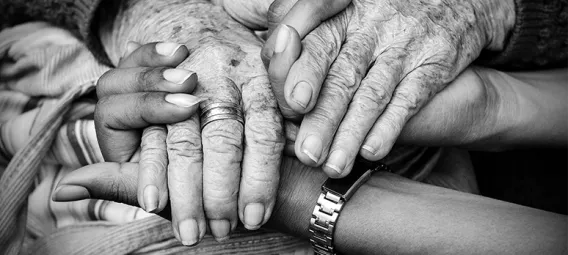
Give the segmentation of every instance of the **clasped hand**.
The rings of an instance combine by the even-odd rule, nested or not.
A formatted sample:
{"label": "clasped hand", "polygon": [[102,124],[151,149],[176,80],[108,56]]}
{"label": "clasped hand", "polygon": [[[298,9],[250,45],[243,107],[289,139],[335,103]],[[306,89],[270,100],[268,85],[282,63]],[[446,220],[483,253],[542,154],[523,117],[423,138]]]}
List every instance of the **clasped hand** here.
{"label": "clasped hand", "polygon": [[[285,23],[275,29],[265,46],[263,54],[276,100],[269,91],[267,74],[259,69],[255,61],[243,61],[243,55],[230,60],[224,52],[222,59],[198,60],[205,57],[203,49],[195,55],[193,49],[188,61],[204,70],[206,86],[196,86],[197,78],[193,72],[174,67],[183,62],[189,53],[185,46],[163,43],[143,45],[130,44],[117,69],[106,74],[99,82],[100,101],[97,110],[98,136],[106,159],[122,162],[130,160],[141,141],[138,201],[148,211],[160,211],[171,199],[174,233],[187,245],[195,243],[205,234],[207,216],[213,235],[220,240],[226,238],[239,217],[249,229],[256,229],[267,221],[273,208],[278,182],[278,171],[284,143],[281,117],[275,110],[277,100],[285,117],[297,120],[303,117],[295,146],[295,154],[304,163],[313,166],[324,164],[323,168],[331,177],[342,177],[348,174],[358,153],[371,160],[381,159],[389,152],[407,121],[439,91],[452,80],[487,46],[498,49],[488,25],[469,15],[478,7],[464,2],[459,8],[444,6],[443,1],[416,3],[412,1],[336,1],[328,7],[324,1],[278,1],[260,0],[272,9],[257,14],[275,17],[268,24]],[[203,99],[189,95],[195,89],[197,95],[240,104],[242,99],[245,116],[245,127],[234,122],[217,123],[199,132],[199,121],[195,113]],[[236,81],[221,80],[211,72],[230,73]],[[246,31],[233,33],[241,39]],[[255,42],[247,41],[249,48],[255,48]],[[245,55],[255,52],[245,47]],[[239,14],[224,6],[234,16]],[[195,33],[209,33],[204,28]],[[210,65],[212,61],[228,62]],[[146,128],[140,138],[140,128]]]}

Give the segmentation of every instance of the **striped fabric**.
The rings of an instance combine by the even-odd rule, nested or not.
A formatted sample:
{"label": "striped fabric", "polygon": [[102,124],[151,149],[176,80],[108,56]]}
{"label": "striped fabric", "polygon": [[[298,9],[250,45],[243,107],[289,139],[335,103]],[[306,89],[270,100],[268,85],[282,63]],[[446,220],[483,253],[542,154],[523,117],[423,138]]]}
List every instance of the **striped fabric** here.
{"label": "striped fabric", "polygon": [[[58,181],[66,174],[85,165],[104,161],[96,139],[93,117],[96,100],[91,96],[97,80],[108,68],[99,64],[83,45],[67,32],[44,23],[29,23],[0,31],[0,242],[0,254],[129,254],[308,254],[312,252],[307,243],[287,235],[263,229],[253,232],[240,229],[227,241],[220,245],[209,235],[196,247],[185,247],[175,240],[169,222],[155,215],[149,214],[138,208],[109,201],[89,200],[65,203],[53,202],[50,198]],[[409,147],[397,147],[386,161],[399,173],[413,179],[423,179],[438,159],[439,150]]]}

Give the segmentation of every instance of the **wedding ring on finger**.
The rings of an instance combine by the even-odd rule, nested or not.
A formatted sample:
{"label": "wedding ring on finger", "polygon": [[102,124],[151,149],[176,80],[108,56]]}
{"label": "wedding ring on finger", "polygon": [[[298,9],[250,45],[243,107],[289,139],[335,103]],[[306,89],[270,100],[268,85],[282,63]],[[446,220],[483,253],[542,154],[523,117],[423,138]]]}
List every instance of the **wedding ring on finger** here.
{"label": "wedding ring on finger", "polygon": [[244,124],[242,108],[238,105],[233,103],[212,103],[207,105],[202,109],[201,114],[201,130],[207,125],[212,122],[219,120],[232,119]]}

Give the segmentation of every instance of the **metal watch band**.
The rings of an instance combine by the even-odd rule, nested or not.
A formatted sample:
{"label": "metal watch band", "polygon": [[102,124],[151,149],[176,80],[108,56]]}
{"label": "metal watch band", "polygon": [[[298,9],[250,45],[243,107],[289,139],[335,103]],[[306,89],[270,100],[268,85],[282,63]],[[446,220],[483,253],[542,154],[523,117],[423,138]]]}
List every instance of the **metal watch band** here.
{"label": "metal watch band", "polygon": [[310,241],[316,255],[332,255],[336,254],[332,243],[334,230],[339,214],[344,204],[344,202],[342,198],[329,192],[322,192],[317,200],[317,204],[314,209],[310,222],[309,231],[311,234]]}
{"label": "metal watch band", "polygon": [[[311,235],[310,241],[316,255],[334,255],[336,254],[333,242],[334,231],[340,213],[344,205],[361,185],[369,179],[372,173],[380,171],[386,171],[390,172],[390,168],[384,164],[380,163],[371,164],[367,161],[359,160],[349,176],[342,179],[328,179],[322,186],[322,192],[318,199],[310,220],[309,231]],[[358,171],[354,169],[359,169],[364,171]]]}

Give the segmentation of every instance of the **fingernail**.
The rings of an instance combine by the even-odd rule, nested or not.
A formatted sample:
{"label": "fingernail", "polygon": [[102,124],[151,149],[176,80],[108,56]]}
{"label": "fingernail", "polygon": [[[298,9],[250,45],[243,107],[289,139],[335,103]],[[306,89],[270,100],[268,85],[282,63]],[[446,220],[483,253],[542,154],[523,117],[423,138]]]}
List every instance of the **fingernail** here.
{"label": "fingernail", "polygon": [[310,101],[312,96],[312,86],[308,83],[303,81],[298,83],[297,83],[292,92],[291,97],[292,95],[292,100],[302,107],[302,108],[306,108]]}
{"label": "fingernail", "polygon": [[165,42],[160,42],[162,43],[158,43],[155,45],[155,49],[158,54],[165,56],[172,56],[182,45],[177,43]]}
{"label": "fingernail", "polygon": [[169,94],[165,96],[165,100],[170,103],[183,107],[190,107],[194,106],[198,104],[202,101],[202,99],[188,94],[180,93],[176,93],[178,94]]}
{"label": "fingernail", "polygon": [[194,245],[198,242],[199,238],[199,231],[197,221],[194,219],[187,219],[182,221],[181,221],[179,225],[178,226],[180,238],[182,242],[182,244],[186,246],[190,246]]}
{"label": "fingernail", "polygon": [[322,142],[320,138],[314,135],[309,135],[304,141],[302,145],[302,152],[305,154],[316,164],[319,162],[319,158],[321,157],[322,147]]}
{"label": "fingernail", "polygon": [[157,187],[153,185],[147,185],[144,189],[144,194],[143,192],[144,199],[145,211],[150,212],[148,213],[153,213],[157,210],[158,206],[159,196],[159,192]]}
{"label": "fingernail", "polygon": [[262,204],[258,203],[250,203],[245,207],[244,212],[244,224],[246,228],[250,230],[254,230],[259,229],[261,224],[262,224],[264,216],[264,207]]}
{"label": "fingernail", "polygon": [[211,220],[210,219],[209,224],[212,234],[217,241],[220,242],[224,241],[228,239],[229,239],[229,233],[231,229],[230,221],[226,220]]}
{"label": "fingernail", "polygon": [[381,140],[375,136],[370,136],[366,138],[366,139],[363,146],[361,148],[363,153],[369,154],[371,154],[367,156],[376,156],[379,150],[382,145]]}
{"label": "fingernail", "polygon": [[60,202],[71,201],[86,199],[90,198],[90,196],[89,192],[85,187],[74,185],[63,185],[59,187],[58,187],[52,197],[52,200]]}
{"label": "fingernail", "polygon": [[163,75],[164,79],[170,82],[181,85],[193,75],[196,73],[183,69],[168,69],[163,72]]}
{"label": "fingernail", "polygon": [[284,51],[285,51],[286,47],[287,47],[290,35],[289,28],[285,25],[281,25],[278,31],[274,48],[274,53],[280,53]]}
{"label": "fingernail", "polygon": [[341,176],[341,175],[344,170],[346,166],[346,157],[347,157],[344,151],[342,150],[336,150],[332,152],[327,161],[326,166],[334,171],[336,173],[327,173],[334,175],[331,177],[337,177]]}
{"label": "fingernail", "polygon": [[362,149],[368,153],[372,155],[375,155],[376,151],[373,147],[368,145],[364,145],[363,147],[362,145]]}

